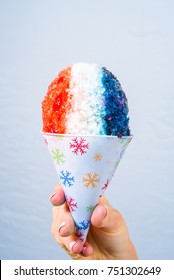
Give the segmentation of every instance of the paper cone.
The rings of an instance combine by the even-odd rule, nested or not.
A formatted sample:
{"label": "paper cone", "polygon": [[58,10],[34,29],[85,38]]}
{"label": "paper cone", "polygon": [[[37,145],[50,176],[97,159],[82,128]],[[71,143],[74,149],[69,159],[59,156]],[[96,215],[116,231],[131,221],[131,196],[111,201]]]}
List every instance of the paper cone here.
{"label": "paper cone", "polygon": [[77,230],[77,235],[84,243],[86,238],[90,224],[90,219],[92,212],[99,200],[99,199],[107,188],[112,177],[126,148],[132,139],[132,136],[119,138],[116,136],[84,136],[43,133],[44,138],[54,163],[59,179],[62,184],[65,194],[66,200],[75,223]]}

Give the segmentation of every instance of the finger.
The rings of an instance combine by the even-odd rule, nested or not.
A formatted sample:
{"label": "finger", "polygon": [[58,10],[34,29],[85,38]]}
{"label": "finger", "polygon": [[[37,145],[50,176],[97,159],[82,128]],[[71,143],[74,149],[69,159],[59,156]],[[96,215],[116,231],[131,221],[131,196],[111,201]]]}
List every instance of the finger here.
{"label": "finger", "polygon": [[75,227],[73,219],[70,213],[66,203],[65,203],[62,205],[57,207],[53,207],[52,213],[53,215],[53,227],[56,229],[60,236],[65,237],[70,235],[75,231]]}
{"label": "finger", "polygon": [[80,254],[86,257],[90,256],[92,254],[93,250],[90,244],[87,241],[83,246],[83,242],[75,235],[75,229],[74,222],[66,204],[62,204],[64,205],[57,207],[53,207],[52,214],[53,212],[53,217],[52,234],[56,241],[65,249],[70,253],[82,253]]}
{"label": "finger", "polygon": [[83,245],[82,241],[74,234],[70,234],[72,235],[65,237],[61,237],[58,230],[57,231],[57,226],[56,229],[54,224],[53,223],[52,230],[52,234],[57,243],[66,250],[69,254],[74,253],[78,253],[78,254],[82,252],[83,249]]}
{"label": "finger", "polygon": [[101,228],[106,231],[111,233],[114,232],[119,232],[122,227],[123,227],[124,223],[124,221],[121,215],[116,209],[112,208],[112,207],[106,199],[105,197],[102,197],[99,204],[96,206],[93,212],[91,217],[91,221],[92,225],[98,228]]}
{"label": "finger", "polygon": [[50,196],[50,200],[53,205],[56,206],[62,205],[65,201],[65,195],[62,187],[60,183],[54,188],[52,195]]}
{"label": "finger", "polygon": [[[79,253],[82,251],[83,247],[82,241],[76,237],[73,233],[74,229],[74,224],[70,213],[66,204],[64,204],[58,207],[53,207],[53,212],[52,210],[53,216],[52,235],[59,244],[67,250],[72,253]],[[61,237],[64,236],[66,237]]]}
{"label": "finger", "polygon": [[86,257],[88,257],[92,255],[93,251],[93,249],[91,245],[87,242],[85,242],[83,246],[82,255]]}

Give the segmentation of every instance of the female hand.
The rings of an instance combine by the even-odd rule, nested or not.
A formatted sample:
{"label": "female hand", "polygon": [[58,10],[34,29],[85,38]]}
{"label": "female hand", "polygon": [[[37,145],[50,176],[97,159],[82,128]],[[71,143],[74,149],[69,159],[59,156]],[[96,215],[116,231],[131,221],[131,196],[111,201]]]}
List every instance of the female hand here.
{"label": "female hand", "polygon": [[91,224],[86,241],[83,245],[82,241],[76,236],[75,226],[67,205],[65,201],[65,196],[61,184],[58,184],[50,198],[50,200],[53,205],[53,215],[52,234],[59,245],[64,248],[67,252],[73,259],[86,260],[108,260],[125,259],[123,260],[137,259],[136,251],[132,242],[131,242],[126,223],[120,213],[109,204],[105,197],[101,197],[99,204],[95,208],[92,214],[91,219]]}

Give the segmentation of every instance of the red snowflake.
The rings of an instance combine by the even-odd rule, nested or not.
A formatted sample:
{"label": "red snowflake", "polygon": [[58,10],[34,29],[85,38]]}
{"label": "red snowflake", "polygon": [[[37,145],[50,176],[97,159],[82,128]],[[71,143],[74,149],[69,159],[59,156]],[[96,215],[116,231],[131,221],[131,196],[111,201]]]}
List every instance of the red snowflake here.
{"label": "red snowflake", "polygon": [[109,184],[109,180],[107,180],[107,181],[104,185],[102,189],[102,190],[106,190]]}
{"label": "red snowflake", "polygon": [[72,139],[72,143],[70,143],[70,149],[74,149],[73,150],[72,152],[77,155],[78,155],[79,152],[82,155],[86,153],[86,149],[89,149],[89,143],[84,143],[87,141],[81,137],[80,136],[80,140],[79,141],[77,137]]}
{"label": "red snowflake", "polygon": [[72,212],[77,210],[74,208],[78,208],[77,203],[75,203],[73,198],[71,197],[67,198],[69,197],[66,197],[66,200],[69,208]]}
{"label": "red snowflake", "polygon": [[84,234],[82,234],[82,233],[77,231],[77,233],[76,234],[79,239],[83,242],[85,237],[84,238]]}
{"label": "red snowflake", "polygon": [[47,139],[45,137],[44,139],[46,146],[48,143]]}

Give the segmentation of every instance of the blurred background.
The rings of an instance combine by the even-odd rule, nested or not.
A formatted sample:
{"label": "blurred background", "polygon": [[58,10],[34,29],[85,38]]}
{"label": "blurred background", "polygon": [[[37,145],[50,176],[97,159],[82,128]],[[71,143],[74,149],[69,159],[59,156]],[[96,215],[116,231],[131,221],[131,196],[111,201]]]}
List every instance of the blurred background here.
{"label": "blurred background", "polygon": [[135,245],[140,259],[174,259],[174,125],[174,93],[173,89],[174,57],[174,2],[170,0],[148,0],[144,1],[134,0],[73,0],[25,0],[0,0],[0,158],[0,259],[70,259],[67,255],[55,242],[50,232],[52,221],[51,205],[49,199],[53,189],[57,183],[57,175],[47,151],[42,136],[41,102],[50,83],[61,69],[72,63],[79,62],[97,63],[106,67],[116,75],[120,81],[129,101],[131,130],[134,137],[126,152],[108,189],[105,194],[113,206],[122,213],[128,225],[131,237]]}

